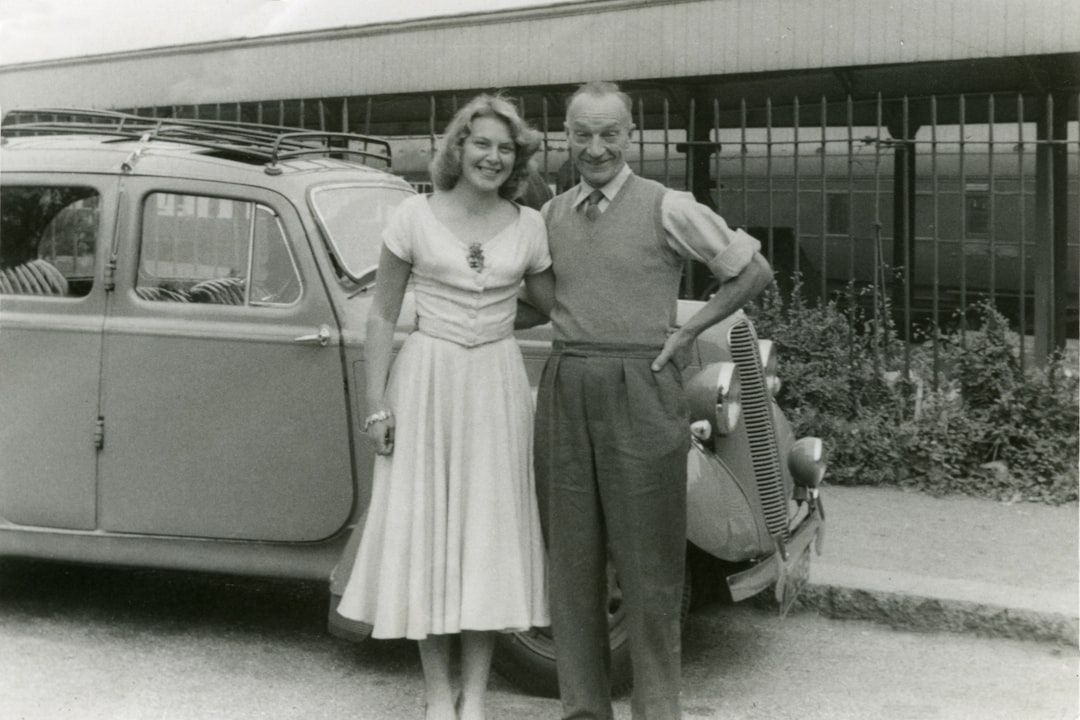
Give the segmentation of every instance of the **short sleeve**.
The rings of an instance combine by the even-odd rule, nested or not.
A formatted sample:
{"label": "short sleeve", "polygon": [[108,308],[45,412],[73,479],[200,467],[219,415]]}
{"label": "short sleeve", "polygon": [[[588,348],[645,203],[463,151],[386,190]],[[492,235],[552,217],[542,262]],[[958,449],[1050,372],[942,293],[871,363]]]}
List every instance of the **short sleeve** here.
{"label": "short sleeve", "polygon": [[398,258],[408,263],[413,264],[413,216],[416,211],[415,204],[416,199],[423,196],[413,196],[400,203],[392,213],[382,234],[383,245]]}
{"label": "short sleeve", "polygon": [[741,229],[731,229],[723,218],[695,199],[691,193],[680,191],[671,191],[665,194],[662,204],[662,220],[669,245],[682,256],[705,263],[716,277],[723,282],[738,276],[760,250],[761,246],[758,240]]}
{"label": "short sleeve", "polygon": [[546,224],[540,213],[529,208],[522,208],[521,211],[524,215],[522,219],[529,250],[529,256],[524,274],[530,275],[542,272],[550,267],[552,263],[547,238]]}

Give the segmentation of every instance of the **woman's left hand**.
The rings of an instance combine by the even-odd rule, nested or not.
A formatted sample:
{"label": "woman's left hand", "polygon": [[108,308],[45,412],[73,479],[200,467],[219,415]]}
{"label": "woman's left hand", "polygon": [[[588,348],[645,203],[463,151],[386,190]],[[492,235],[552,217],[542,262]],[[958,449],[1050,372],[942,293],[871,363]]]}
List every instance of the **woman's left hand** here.
{"label": "woman's left hand", "polygon": [[377,455],[392,455],[394,447],[395,428],[394,419],[392,416],[386,419],[374,422],[371,424],[368,431],[371,435],[375,443],[375,450]]}

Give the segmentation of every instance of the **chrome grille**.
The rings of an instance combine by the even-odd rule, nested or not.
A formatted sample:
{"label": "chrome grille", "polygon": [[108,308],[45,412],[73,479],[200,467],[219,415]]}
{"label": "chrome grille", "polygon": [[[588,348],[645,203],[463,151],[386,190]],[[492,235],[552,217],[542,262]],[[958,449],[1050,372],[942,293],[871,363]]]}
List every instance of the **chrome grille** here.
{"label": "chrome grille", "polygon": [[729,332],[729,340],[732,357],[737,365],[740,381],[744,424],[746,429],[759,497],[768,529],[771,535],[788,539],[788,525],[779,460],[778,448],[772,422],[770,404],[756,339],[748,323],[744,321],[733,326]]}

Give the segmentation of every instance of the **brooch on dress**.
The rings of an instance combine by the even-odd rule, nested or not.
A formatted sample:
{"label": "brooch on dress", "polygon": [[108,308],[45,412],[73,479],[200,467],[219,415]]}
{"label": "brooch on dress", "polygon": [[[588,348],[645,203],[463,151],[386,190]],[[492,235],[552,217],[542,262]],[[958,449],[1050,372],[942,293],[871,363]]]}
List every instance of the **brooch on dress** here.
{"label": "brooch on dress", "polygon": [[469,251],[467,257],[467,261],[470,268],[477,272],[482,272],[485,266],[484,261],[483,249],[480,243],[473,243],[469,245]]}

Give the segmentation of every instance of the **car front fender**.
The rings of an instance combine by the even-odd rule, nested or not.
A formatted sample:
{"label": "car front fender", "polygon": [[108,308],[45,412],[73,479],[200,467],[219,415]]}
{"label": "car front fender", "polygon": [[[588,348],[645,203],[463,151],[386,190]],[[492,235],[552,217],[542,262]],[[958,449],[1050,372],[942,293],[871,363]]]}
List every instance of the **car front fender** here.
{"label": "car front fender", "polygon": [[760,528],[762,524],[754,505],[728,465],[718,456],[695,441],[691,446],[687,460],[687,540],[718,559],[735,562],[752,559],[772,551],[771,547],[764,546]]}

